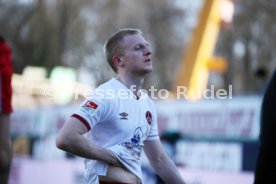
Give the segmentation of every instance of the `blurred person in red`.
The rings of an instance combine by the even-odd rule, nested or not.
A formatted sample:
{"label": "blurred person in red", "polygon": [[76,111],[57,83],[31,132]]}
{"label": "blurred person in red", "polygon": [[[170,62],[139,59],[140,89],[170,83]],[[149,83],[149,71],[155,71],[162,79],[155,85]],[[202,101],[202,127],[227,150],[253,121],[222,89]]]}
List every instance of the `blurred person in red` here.
{"label": "blurred person in red", "polygon": [[140,90],[146,75],[152,71],[152,62],[151,58],[152,52],[148,42],[143,36],[141,31],[136,29],[121,29],[107,40],[105,47],[106,60],[115,72],[116,76],[98,87],[92,95],[82,103],[82,104],[63,126],[57,138],[57,147],[78,156],[85,157],[85,171],[84,176],[85,184],[121,184],[125,183],[138,184],[142,183],[141,155],[144,150],[151,165],[155,171],[166,183],[175,184],[184,184],[183,179],[172,161],[165,153],[162,147],[158,133],[157,116],[156,109],[154,103],[147,94]]}
{"label": "blurred person in red", "polygon": [[0,109],[1,107],[0,124],[0,183],[3,184],[7,184],[8,182],[10,168],[12,157],[11,145],[10,134],[9,136],[10,130],[10,114],[12,111],[11,99],[12,95],[11,80],[13,71],[12,60],[12,53],[11,49],[5,41],[3,37],[1,35],[0,37],[0,77],[1,81],[0,86],[1,99],[0,103],[1,103]]}
{"label": "blurred person in red", "polygon": [[275,179],[276,169],[276,114],[275,112],[276,108],[276,69],[267,87],[263,98],[261,110],[260,133],[260,139],[259,137],[260,144],[255,171],[255,179],[254,184],[269,184],[276,183],[276,177]]}

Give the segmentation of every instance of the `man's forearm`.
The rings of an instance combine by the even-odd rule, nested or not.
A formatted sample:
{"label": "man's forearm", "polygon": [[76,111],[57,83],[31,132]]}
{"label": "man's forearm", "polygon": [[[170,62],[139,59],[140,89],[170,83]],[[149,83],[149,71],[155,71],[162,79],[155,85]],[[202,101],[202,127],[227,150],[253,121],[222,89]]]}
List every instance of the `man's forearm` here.
{"label": "man's forearm", "polygon": [[105,162],[119,167],[119,163],[115,155],[109,150],[93,144],[86,139],[86,138],[81,135],[79,135],[72,137],[68,138],[68,140],[62,142],[61,144],[57,138],[57,146],[58,148],[70,153],[74,154],[74,155],[89,159],[104,161]]}
{"label": "man's forearm", "polygon": [[165,157],[160,160],[156,162],[152,163],[151,164],[157,174],[163,179],[165,183],[170,184],[185,184],[185,183],[182,177],[174,164],[169,158],[165,156]]}

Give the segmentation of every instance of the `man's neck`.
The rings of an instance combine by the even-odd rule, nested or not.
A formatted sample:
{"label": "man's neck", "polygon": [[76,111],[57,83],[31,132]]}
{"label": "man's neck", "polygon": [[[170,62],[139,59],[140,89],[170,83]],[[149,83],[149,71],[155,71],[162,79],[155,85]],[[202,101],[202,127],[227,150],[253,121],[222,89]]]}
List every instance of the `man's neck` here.
{"label": "man's neck", "polygon": [[125,77],[124,75],[117,74],[116,79],[120,81],[122,83],[128,88],[132,90],[135,95],[137,95],[137,93],[141,88],[143,84],[144,80],[144,77],[138,76],[129,76]]}

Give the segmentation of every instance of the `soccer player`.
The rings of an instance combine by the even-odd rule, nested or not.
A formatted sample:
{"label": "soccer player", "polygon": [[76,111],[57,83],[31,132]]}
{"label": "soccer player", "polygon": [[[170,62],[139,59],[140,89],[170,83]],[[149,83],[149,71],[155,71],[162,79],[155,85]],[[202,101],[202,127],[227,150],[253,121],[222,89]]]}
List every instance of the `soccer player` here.
{"label": "soccer player", "polygon": [[156,108],[153,102],[141,89],[145,76],[152,71],[152,52],[148,43],[143,36],[141,31],[137,29],[121,29],[107,40],[105,44],[105,53],[107,61],[116,74],[116,77],[99,86],[91,96],[83,102],[79,109],[74,113],[64,125],[60,131],[56,141],[57,147],[78,156],[86,158],[85,163],[85,173],[84,175],[86,184],[125,183],[140,184],[142,180],[141,164],[140,157],[143,150],[148,158],[154,170],[166,183],[173,184],[183,184],[184,182],[176,167],[164,152],[158,135],[157,118]]}
{"label": "soccer player", "polygon": [[8,182],[9,173],[12,155],[11,146],[11,142],[9,134],[10,126],[10,113],[12,112],[11,97],[12,96],[11,81],[13,70],[11,55],[12,55],[11,49],[6,43],[3,37],[0,36],[0,83],[0,92],[1,96],[0,101],[0,137],[0,183],[3,184],[7,184]]}
{"label": "soccer player", "polygon": [[268,184],[276,182],[275,176],[276,164],[276,133],[275,135],[276,127],[276,117],[275,113],[276,105],[276,69],[274,72],[266,89],[263,99],[261,109],[261,113],[260,124],[261,128],[260,133],[260,139],[259,137],[260,144],[258,156],[255,171],[255,177],[254,184]]}

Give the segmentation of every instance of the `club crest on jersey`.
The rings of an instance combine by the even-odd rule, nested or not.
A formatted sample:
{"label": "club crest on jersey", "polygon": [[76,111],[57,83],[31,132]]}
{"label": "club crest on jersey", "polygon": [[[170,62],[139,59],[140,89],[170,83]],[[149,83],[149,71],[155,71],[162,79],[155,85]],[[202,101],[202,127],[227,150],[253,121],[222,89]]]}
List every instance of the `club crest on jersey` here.
{"label": "club crest on jersey", "polygon": [[121,119],[127,120],[128,118],[127,119],[128,114],[125,112],[123,112],[119,114],[121,116],[120,120]]}
{"label": "club crest on jersey", "polygon": [[91,101],[87,101],[82,107],[82,108],[90,113],[93,113],[98,107],[98,106],[95,102]]}
{"label": "club crest on jersey", "polygon": [[152,122],[152,115],[150,111],[147,111],[145,115],[147,121],[150,126]]}

